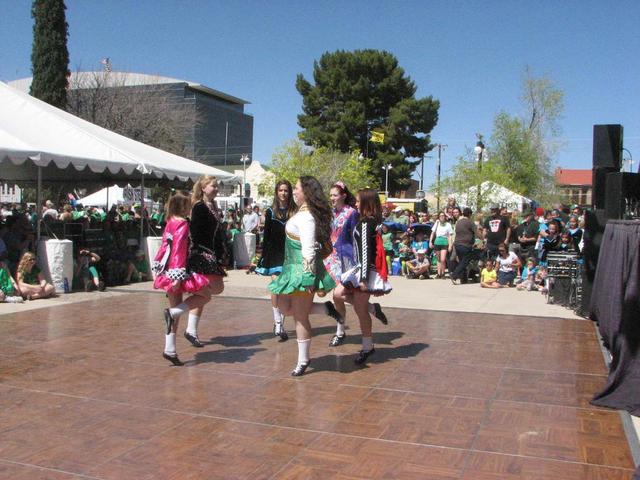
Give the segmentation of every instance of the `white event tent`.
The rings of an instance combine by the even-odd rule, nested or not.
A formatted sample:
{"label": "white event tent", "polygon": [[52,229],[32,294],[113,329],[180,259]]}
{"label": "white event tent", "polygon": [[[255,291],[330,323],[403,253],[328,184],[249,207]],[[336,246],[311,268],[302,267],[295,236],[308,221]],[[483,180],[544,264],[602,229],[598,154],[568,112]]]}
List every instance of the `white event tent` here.
{"label": "white event tent", "polygon": [[[150,146],[133,140],[93,124],[0,82],[0,181],[37,182],[38,204],[43,204],[40,195],[42,182],[75,181],[81,188],[90,183],[112,184],[140,181],[143,187],[145,179],[162,179],[182,181],[195,180],[202,175],[212,175],[222,180],[235,181],[235,177],[226,172]],[[38,237],[40,225],[38,221]]]}
{"label": "white event tent", "polygon": [[44,179],[51,181],[62,180],[67,181],[76,179],[80,182],[99,181],[103,182],[133,180],[140,181],[143,174],[149,178],[185,181],[194,180],[205,174],[213,175],[220,179],[228,179],[232,177],[229,173],[150,146],[133,140],[93,124],[0,82],[0,179],[16,181],[35,181],[39,170]]}

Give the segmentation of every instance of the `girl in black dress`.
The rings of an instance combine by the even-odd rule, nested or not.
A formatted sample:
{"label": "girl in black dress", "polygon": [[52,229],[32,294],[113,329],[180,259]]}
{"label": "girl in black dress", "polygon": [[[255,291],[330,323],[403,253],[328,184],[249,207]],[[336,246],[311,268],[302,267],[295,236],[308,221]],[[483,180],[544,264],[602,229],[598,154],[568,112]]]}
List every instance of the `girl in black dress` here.
{"label": "girl in black dress", "polygon": [[[213,176],[206,175],[201,177],[194,185],[191,199],[192,205],[189,231],[191,239],[187,265],[188,271],[204,275],[208,279],[210,294],[215,295],[222,293],[224,288],[223,279],[226,273],[223,267],[227,255],[226,248],[226,235],[219,218],[215,200],[218,190],[217,178]],[[198,339],[198,324],[203,311],[204,305],[189,311],[188,323],[184,336],[194,347],[200,348],[204,346]],[[178,315],[185,312],[175,312],[173,307],[171,313]]]}
{"label": "girl in black dress", "polygon": [[[286,180],[276,182],[273,205],[266,210],[263,237],[263,245],[262,254],[256,272],[265,276],[270,275],[273,281],[282,271],[282,266],[284,262],[285,226],[288,219],[295,213],[296,209],[292,194],[292,184]],[[284,326],[284,317],[278,307],[278,295],[272,293],[271,298],[274,320],[273,334],[285,341],[289,338]]]}

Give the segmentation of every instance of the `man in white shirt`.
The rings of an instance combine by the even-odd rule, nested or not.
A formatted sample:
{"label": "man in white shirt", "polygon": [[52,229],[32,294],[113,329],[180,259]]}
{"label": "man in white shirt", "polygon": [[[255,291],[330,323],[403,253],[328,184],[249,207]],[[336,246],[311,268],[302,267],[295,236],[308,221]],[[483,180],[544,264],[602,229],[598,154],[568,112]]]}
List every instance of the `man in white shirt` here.
{"label": "man in white shirt", "polygon": [[245,213],[242,219],[243,229],[244,232],[257,233],[257,229],[259,225],[260,219],[259,215],[253,211],[251,206],[249,205],[245,207]]}
{"label": "man in white shirt", "polygon": [[43,212],[43,219],[46,219],[46,217],[51,217],[50,220],[56,220],[58,217],[58,212],[54,207],[54,205],[52,201],[48,200],[45,203],[45,208]]}

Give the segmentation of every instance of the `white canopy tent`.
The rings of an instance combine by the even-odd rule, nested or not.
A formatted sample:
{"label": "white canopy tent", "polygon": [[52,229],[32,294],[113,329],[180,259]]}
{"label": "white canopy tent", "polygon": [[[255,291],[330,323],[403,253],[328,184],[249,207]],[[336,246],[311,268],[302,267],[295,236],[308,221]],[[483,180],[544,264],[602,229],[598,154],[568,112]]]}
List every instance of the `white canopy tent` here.
{"label": "white canopy tent", "polygon": [[[0,82],[0,181],[37,182],[38,197],[43,179],[50,181],[76,181],[81,186],[91,182],[112,183],[139,180],[144,187],[145,178],[183,181],[194,180],[203,175],[212,175],[222,180],[234,178],[229,173],[150,146],[130,139],[93,124]],[[39,205],[43,202],[38,198]]]}
{"label": "white canopy tent", "polygon": [[[79,173],[78,179],[89,173],[118,177],[148,175],[153,178],[163,178],[182,181],[193,180],[204,174],[213,175],[221,179],[233,177],[229,173],[141,143],[100,127],[28,95],[0,82],[0,161],[3,167],[2,178],[14,180],[28,180],[28,178],[9,178],[12,172],[4,168],[8,162],[21,167],[30,163],[38,167],[48,167],[52,162],[57,169],[68,170],[71,165]],[[69,180],[68,175],[63,175],[64,179]]]}
{"label": "white canopy tent", "polygon": [[[98,191],[77,200],[77,203],[81,204],[85,207],[89,206],[98,207],[109,208],[110,205],[122,203],[126,201],[125,194],[125,188],[115,185],[114,186],[106,187]],[[145,198],[144,203],[148,204],[152,203],[152,199]]]}
{"label": "white canopy tent", "polygon": [[[517,210],[521,211],[530,205],[531,201],[530,199],[510,190],[503,186],[490,181],[486,181],[481,184],[480,190],[481,196],[481,203],[485,208],[495,204],[512,210]],[[475,211],[478,197],[477,190],[477,186],[472,186],[465,192],[452,193],[450,196],[454,197],[459,205],[471,207]]]}

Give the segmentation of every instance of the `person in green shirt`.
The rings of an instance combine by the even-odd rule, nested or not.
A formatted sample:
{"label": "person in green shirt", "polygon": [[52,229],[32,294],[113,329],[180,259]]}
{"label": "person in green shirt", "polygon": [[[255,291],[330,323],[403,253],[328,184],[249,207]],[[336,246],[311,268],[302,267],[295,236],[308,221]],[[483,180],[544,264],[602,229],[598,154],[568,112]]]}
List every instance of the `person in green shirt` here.
{"label": "person in green shirt", "polygon": [[25,252],[21,258],[17,270],[17,279],[18,287],[22,294],[31,300],[51,297],[56,295],[55,288],[51,284],[47,282],[36,263],[36,258],[34,254],[30,252]]}
{"label": "person in green shirt", "polygon": [[6,267],[4,263],[0,262],[0,302],[21,303],[23,300],[22,296],[17,284]]}
{"label": "person in green shirt", "polygon": [[393,246],[394,240],[394,235],[391,231],[388,225],[382,223],[381,228],[381,235],[383,243],[383,247],[385,251],[386,259],[388,267],[388,271],[391,272],[391,262],[394,257],[394,250]]}

